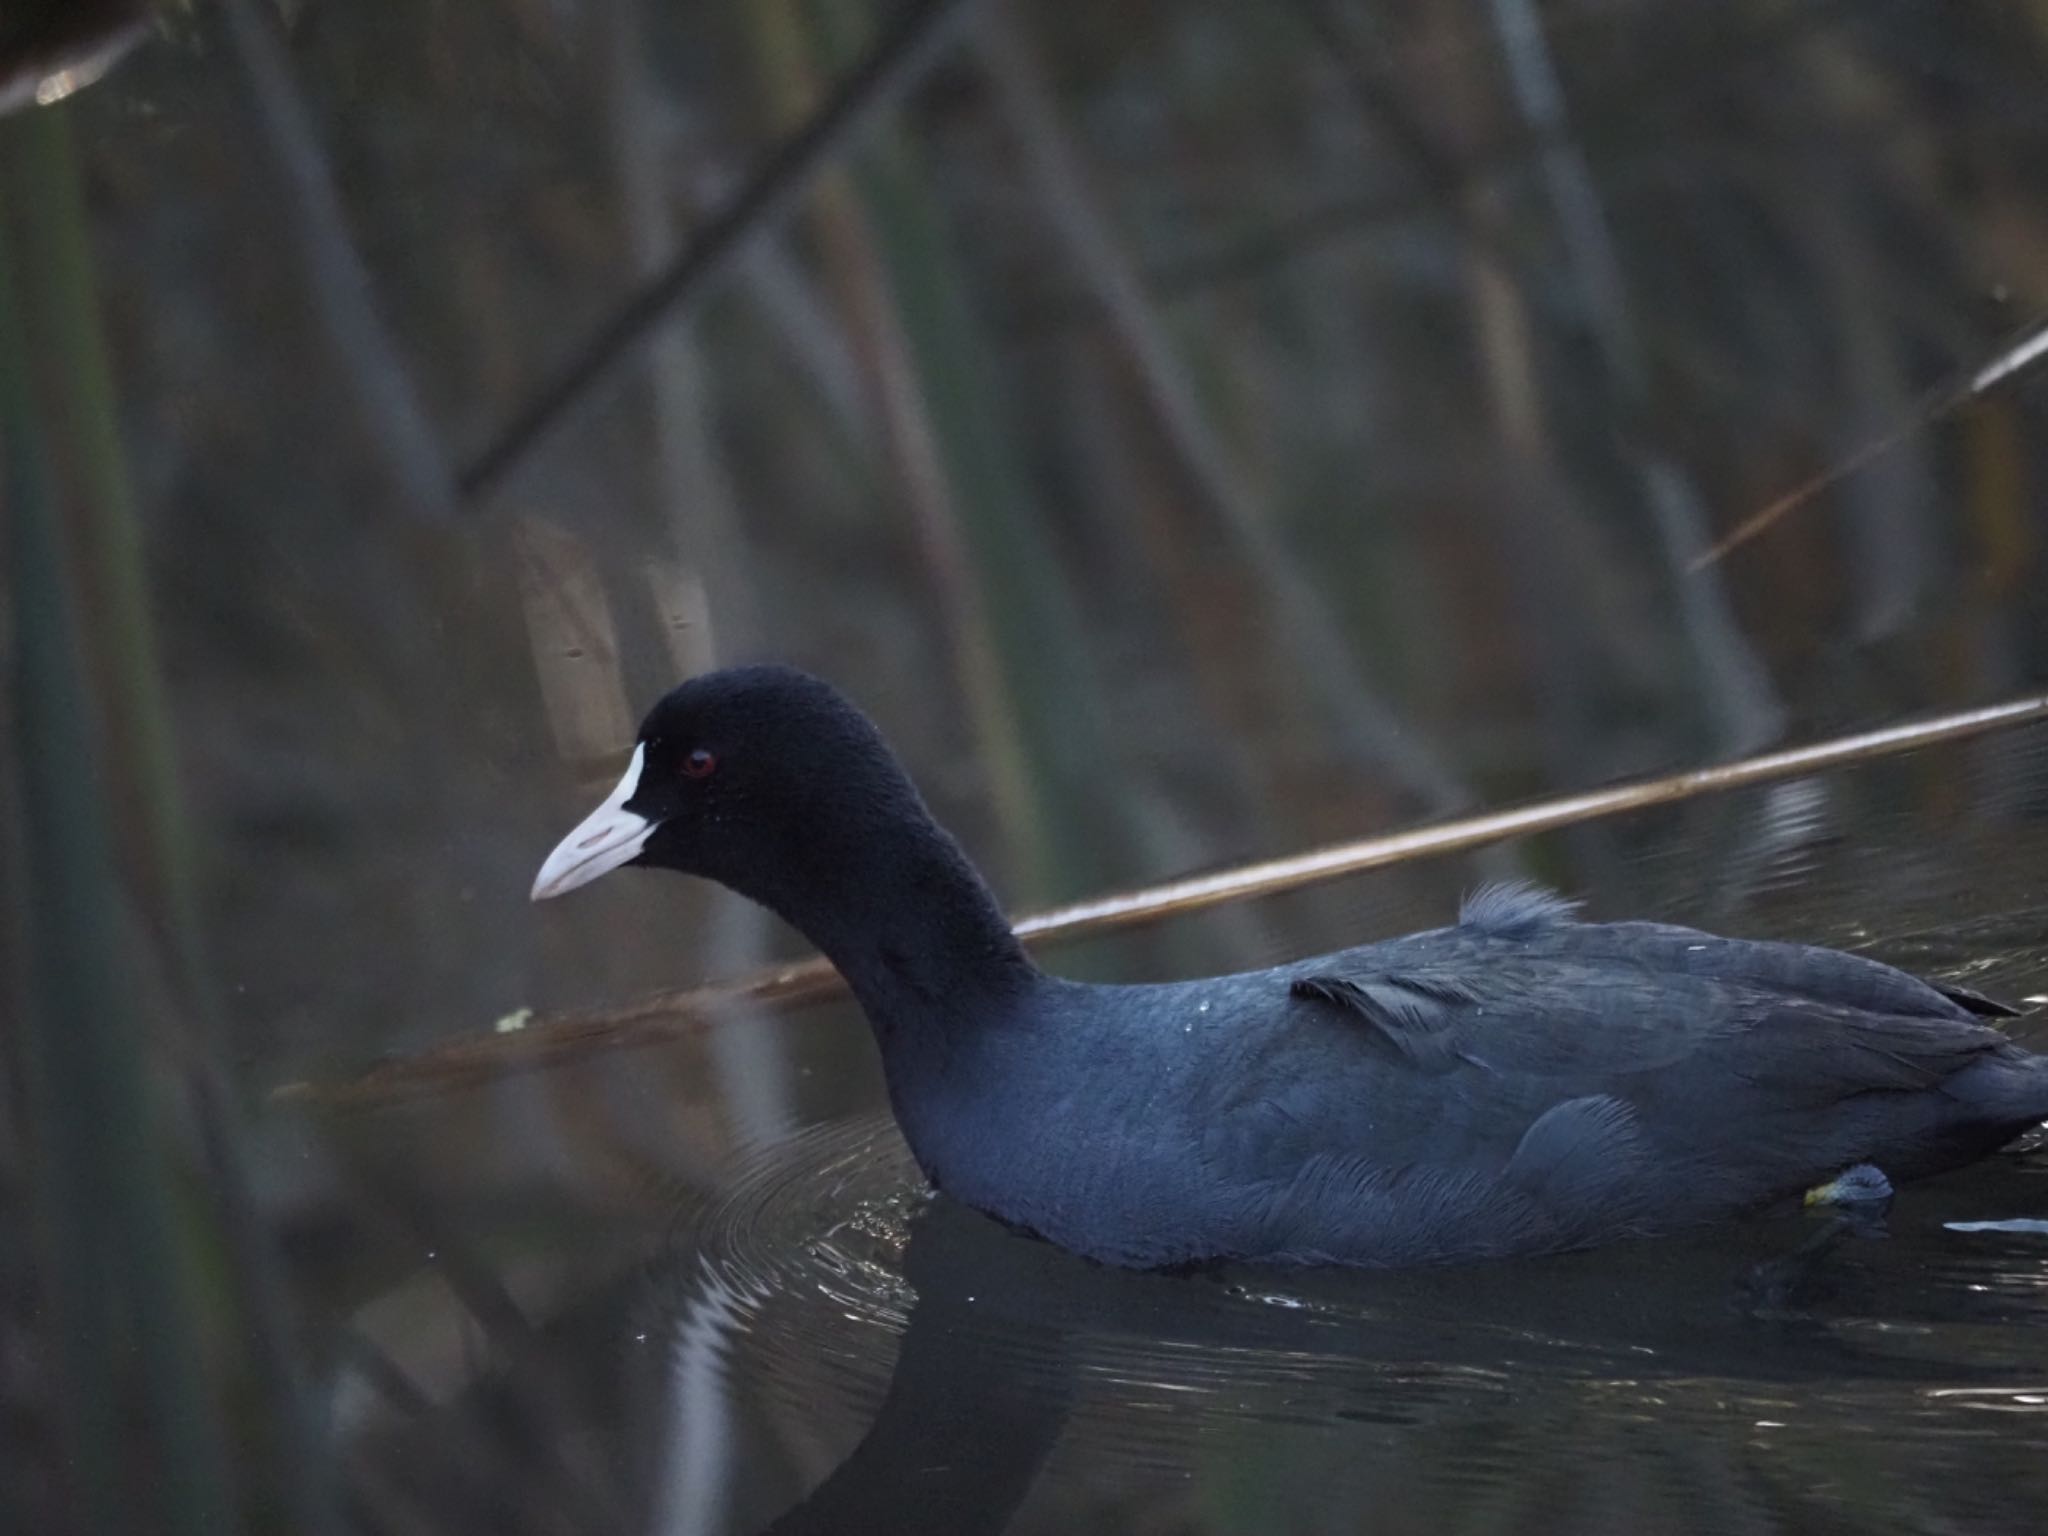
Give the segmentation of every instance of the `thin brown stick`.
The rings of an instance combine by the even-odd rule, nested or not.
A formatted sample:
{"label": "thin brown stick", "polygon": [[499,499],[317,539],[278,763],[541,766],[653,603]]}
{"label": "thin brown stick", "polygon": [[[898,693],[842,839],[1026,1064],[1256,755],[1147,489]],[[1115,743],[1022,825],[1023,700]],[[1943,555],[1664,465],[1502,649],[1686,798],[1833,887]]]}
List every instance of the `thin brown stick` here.
{"label": "thin brown stick", "polygon": [[1946,418],[1964,404],[2015,377],[2048,355],[2048,326],[2038,317],[2010,334],[1991,362],[1973,369],[1966,376],[1946,378],[1919,396],[1900,419],[1835,463],[1818,472],[1753,513],[1686,567],[1688,574],[1697,573],[1767,531],[1780,520],[1921,431]]}
{"label": "thin brown stick", "polygon": [[2048,719],[2048,695],[2037,695],[1986,707],[1668,775],[1323,848],[1144,889],[1079,902],[1018,921],[1016,931],[1027,938],[1069,941],[1234,900],[1270,895],[1343,876],[1691,798],[1809,774],[1925,746]]}
{"label": "thin brown stick", "polygon": [[[1606,817],[1828,770],[2048,720],[2048,692],[1720,764],[1357,840],[1062,906],[1017,920],[1015,931],[1040,947],[1090,938],[1233,901],[1257,898],[1387,866],[1440,856]],[[735,1003],[795,1005],[835,995],[842,983],[826,961],[815,957],[721,983],[649,994],[619,1006],[551,1015],[504,1033],[469,1038],[379,1065],[356,1079],[336,1084],[288,1083],[273,1091],[274,1099],[368,1108],[473,1084],[604,1048],[671,1041],[694,1032]]]}
{"label": "thin brown stick", "polygon": [[291,1081],[272,1089],[271,1100],[353,1108],[382,1107],[580,1058],[598,1050],[666,1043],[693,1034],[738,1007],[794,1006],[836,995],[842,984],[837,972],[819,956],[758,971],[732,981],[650,993],[617,1006],[548,1014],[512,1028],[506,1020],[491,1034],[467,1036],[413,1055],[384,1059],[355,1078],[335,1083]]}

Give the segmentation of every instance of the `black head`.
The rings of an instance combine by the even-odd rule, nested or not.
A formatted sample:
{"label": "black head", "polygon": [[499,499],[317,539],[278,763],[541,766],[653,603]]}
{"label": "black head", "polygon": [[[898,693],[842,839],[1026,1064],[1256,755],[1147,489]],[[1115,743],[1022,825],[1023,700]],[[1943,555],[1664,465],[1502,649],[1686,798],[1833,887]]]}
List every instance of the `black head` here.
{"label": "black head", "polygon": [[694,679],[669,693],[646,717],[625,775],[613,794],[553,851],[534,885],[535,900],[559,895],[626,864],[669,867],[713,879],[769,907],[806,934],[845,974],[886,1044],[948,1031],[960,1018],[977,1016],[973,1000],[1026,985],[1037,976],[991,893],[953,839],[938,826],[870,720],[828,684],[784,666],[727,669]]}
{"label": "black head", "polygon": [[660,866],[712,878],[787,913],[789,892],[825,882],[858,849],[875,841],[915,837],[930,817],[873,723],[835,688],[792,667],[760,666],[721,670],[690,680],[669,693],[646,716],[625,775],[610,797],[564,839],[544,864],[532,892],[535,900],[558,896],[625,864]]}

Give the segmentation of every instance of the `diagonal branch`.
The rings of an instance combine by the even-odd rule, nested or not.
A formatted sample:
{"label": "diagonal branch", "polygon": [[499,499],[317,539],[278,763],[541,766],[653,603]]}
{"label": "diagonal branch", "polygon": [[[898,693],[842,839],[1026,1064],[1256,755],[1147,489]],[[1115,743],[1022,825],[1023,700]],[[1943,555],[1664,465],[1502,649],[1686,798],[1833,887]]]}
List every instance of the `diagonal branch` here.
{"label": "diagonal branch", "polygon": [[[1818,775],[1912,751],[2048,722],[2048,694],[2034,694],[1731,761],[1485,812],[1084,900],[1017,919],[1014,931],[1040,949],[1106,935],[1232,902],[1279,894],[1350,876],[1715,794]],[[785,1007],[834,995],[842,984],[828,961],[814,956],[694,989],[656,992],[614,1007],[501,1021],[497,1033],[460,1039],[410,1057],[388,1060],[349,1082],[289,1082],[272,1090],[272,1100],[337,1107],[367,1107],[480,1083],[513,1072],[535,1070],[597,1050],[661,1043],[696,1032],[734,1003]]]}
{"label": "diagonal branch", "polygon": [[1911,402],[1898,416],[1839,460],[1811,475],[1749,515],[1711,547],[1697,555],[1687,567],[1688,575],[1718,562],[1842,480],[1895,449],[1907,439],[1954,414],[1961,407],[1995,389],[2048,356],[2048,317],[2038,316],[2008,334],[1991,361],[1945,377]]}
{"label": "diagonal branch", "polygon": [[464,499],[476,503],[492,493],[517,464],[562,424],[569,412],[640,350],[654,329],[700,299],[759,233],[780,220],[797,202],[829,160],[922,77],[972,10],[976,0],[913,0],[806,125],[776,146],[755,174],[698,233],[675,259],[631,298],[543,385],[461,472],[457,483]]}

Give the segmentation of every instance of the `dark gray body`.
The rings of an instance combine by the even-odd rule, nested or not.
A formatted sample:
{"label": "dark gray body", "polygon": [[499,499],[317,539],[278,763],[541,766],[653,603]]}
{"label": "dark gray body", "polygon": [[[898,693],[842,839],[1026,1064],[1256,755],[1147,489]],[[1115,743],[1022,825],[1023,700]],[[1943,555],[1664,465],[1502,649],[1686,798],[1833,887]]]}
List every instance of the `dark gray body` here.
{"label": "dark gray body", "polygon": [[2048,1113],[2048,1066],[1979,1020],[2008,1009],[1867,960],[1810,946],[1734,941],[1652,923],[1579,924],[1556,899],[1525,888],[1495,888],[1468,903],[1458,925],[1256,973],[1155,986],[1088,986],[1048,976],[1031,963],[975,867],[931,815],[871,722],[827,684],[785,667],[713,672],[674,689],[643,721],[629,781],[550,858],[573,870],[591,846],[717,880],[775,910],[818,945],[846,977],[876,1033],[898,1122],[932,1181],[960,1200],[1105,1263],[1159,1267],[1226,1258],[1396,1266],[1555,1250],[1706,1223],[1775,1202],[1866,1161],[1900,1181],[1981,1157]]}
{"label": "dark gray body", "polygon": [[1488,892],[1457,925],[1256,973],[1162,985],[1102,987],[1037,975],[1004,1009],[949,1032],[942,1052],[921,1032],[910,1049],[883,1048],[895,1112],[920,1165],[943,1191],[1105,1263],[1152,1266],[1235,1258],[1393,1267],[1562,1249],[1714,1222],[1797,1194],[1860,1161],[1902,1181],[1982,1157],[2048,1113],[2048,1066],[1975,1017],[1997,1005],[1952,997],[1904,973],[1855,956],[1797,945],[1736,941],[1649,923],[1581,924],[1539,892]]}

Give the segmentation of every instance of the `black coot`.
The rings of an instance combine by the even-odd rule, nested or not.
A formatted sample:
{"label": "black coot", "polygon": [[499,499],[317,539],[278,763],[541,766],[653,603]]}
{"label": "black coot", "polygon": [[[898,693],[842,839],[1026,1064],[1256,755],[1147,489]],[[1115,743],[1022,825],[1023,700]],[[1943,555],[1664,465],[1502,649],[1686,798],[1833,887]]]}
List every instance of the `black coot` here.
{"label": "black coot", "polygon": [[786,667],[721,670],[683,684],[652,709],[621,785],[548,857],[532,894],[555,897],[626,863],[670,867],[716,880],[772,909],[808,936],[843,973],[874,1028],[901,1131],[928,1178],[948,1195],[1090,1258],[1126,1266],[1169,1266],[1226,1258],[1391,1267],[1565,1249],[1726,1219],[1783,1199],[1866,1162],[1898,1181],[1982,1157],[2048,1114],[2048,1065],[1979,1020],[2010,1009],[1842,952],[1640,922],[1579,923],[1557,898],[1525,887],[1492,888],[1467,901],[1456,925],[1255,972],[1160,985],[1088,985],[1049,976],[1030,961],[979,874],[930,812],[871,722],[831,686]]}

